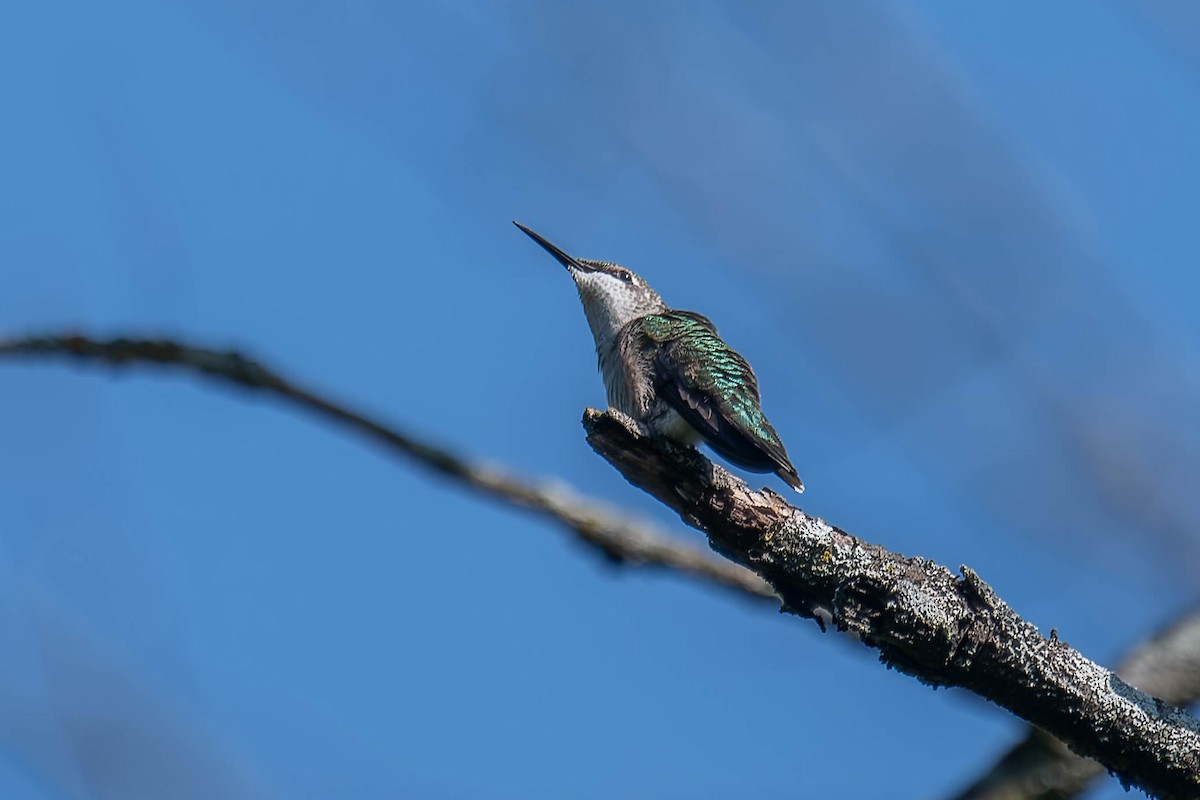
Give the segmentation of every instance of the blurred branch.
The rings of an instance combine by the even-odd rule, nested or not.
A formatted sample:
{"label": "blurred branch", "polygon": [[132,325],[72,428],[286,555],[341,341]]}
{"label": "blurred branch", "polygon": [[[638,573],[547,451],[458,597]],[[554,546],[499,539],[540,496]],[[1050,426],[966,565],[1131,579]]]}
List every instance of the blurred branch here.
{"label": "blurred branch", "polygon": [[[1065,800],[1078,796],[1106,771],[1096,761],[1073,754],[1058,740],[1037,729],[1030,729],[1025,738],[1010,749],[982,776],[967,788],[954,796],[954,800]],[[1194,608],[1151,639],[1137,647],[1115,670],[1124,680],[1150,695],[1173,705],[1185,706],[1194,702],[1200,695],[1200,608]]]}
{"label": "blurred branch", "polygon": [[1162,798],[1200,797],[1200,722],[1181,710],[1140,692],[1059,640],[1054,632],[1048,640],[1007,606],[977,574],[963,566],[961,579],[944,567],[920,558],[907,558],[867,543],[798,510],[772,491],[752,492],[746,484],[692,450],[680,450],[647,437],[624,415],[588,410],[583,420],[590,445],[630,481],[678,512],[686,523],[706,533],[713,548],[766,578],[783,600],[785,611],[809,618],[819,606],[829,610],[837,627],[855,634],[866,644],[877,649],[886,664],[934,686],[960,686],[981,695],[1066,742],[1075,751],[1095,758],[1121,780]]}
{"label": "blurred branch", "polygon": [[775,603],[779,600],[764,581],[751,572],[694,547],[676,543],[646,523],[625,519],[561,485],[535,485],[498,468],[484,465],[408,435],[291,382],[273,370],[234,351],[206,349],[169,340],[121,338],[100,340],[81,335],[55,335],[0,340],[0,358],[69,356],[121,366],[149,363],[176,367],[249,389],[265,391],[323,418],[337,422],[447,478],[497,500],[540,514],[564,526],[574,537],[616,563],[667,569],[732,591],[742,597]]}

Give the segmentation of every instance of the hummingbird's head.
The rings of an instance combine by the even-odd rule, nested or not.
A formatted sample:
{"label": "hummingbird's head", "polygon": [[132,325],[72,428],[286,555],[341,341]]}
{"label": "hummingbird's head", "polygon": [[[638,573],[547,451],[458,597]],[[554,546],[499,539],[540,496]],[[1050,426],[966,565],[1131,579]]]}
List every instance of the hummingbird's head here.
{"label": "hummingbird's head", "polygon": [[568,270],[576,285],[591,329],[598,346],[613,339],[618,331],[628,322],[646,315],[666,311],[667,307],[661,297],[638,275],[625,267],[609,262],[574,258],[522,224],[513,222],[552,255]]}

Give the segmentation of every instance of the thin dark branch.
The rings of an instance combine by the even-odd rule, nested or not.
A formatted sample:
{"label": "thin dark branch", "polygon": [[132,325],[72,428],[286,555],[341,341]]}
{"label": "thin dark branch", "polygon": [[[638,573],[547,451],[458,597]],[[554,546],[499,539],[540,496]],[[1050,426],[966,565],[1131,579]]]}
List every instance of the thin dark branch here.
{"label": "thin dark branch", "polygon": [[[1061,742],[1032,727],[1025,738],[1004,753],[986,773],[968,787],[954,796],[955,800],[1067,800],[1078,796],[1106,772],[1096,761],[1073,754]],[[1200,698],[1200,608],[1194,608],[1148,641],[1138,646],[1115,670],[1124,680],[1151,695],[1173,705],[1186,706]]]}
{"label": "thin dark branch", "polygon": [[667,569],[732,591],[742,597],[777,604],[779,600],[763,580],[749,571],[692,546],[675,542],[647,523],[626,519],[558,483],[537,485],[496,467],[483,465],[426,442],[342,405],[282,377],[279,373],[236,352],[195,347],[172,340],[121,338],[101,340],[81,335],[51,335],[0,340],[0,358],[69,356],[84,360],[104,362],[117,367],[151,363],[185,369],[219,381],[269,393],[322,418],[339,423],[449,479],[504,503],[527,509],[559,523],[581,541],[616,563]]}
{"label": "thin dark branch", "polygon": [[678,512],[686,523],[706,533],[712,548],[759,574],[773,586],[789,612],[809,618],[819,606],[829,610],[835,625],[877,649],[883,662],[934,686],[960,686],[990,700],[1067,743],[1074,751],[1096,759],[1123,781],[1162,798],[1200,798],[1200,722],[1185,712],[1140,692],[1109,671],[1083,657],[1054,634],[1046,638],[1014,612],[975,572],[963,566],[961,579],[946,568],[923,559],[905,557],[859,539],[797,509],[773,491],[753,492],[741,481],[692,450],[681,450],[644,435],[635,423],[619,413],[588,411],[583,419],[590,445],[633,483]]}

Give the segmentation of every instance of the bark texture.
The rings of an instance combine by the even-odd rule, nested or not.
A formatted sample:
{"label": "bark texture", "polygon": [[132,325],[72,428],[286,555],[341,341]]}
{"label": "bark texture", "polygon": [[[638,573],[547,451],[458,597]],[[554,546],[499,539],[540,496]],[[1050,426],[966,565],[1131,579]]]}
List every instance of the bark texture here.
{"label": "bark texture", "polygon": [[934,686],[960,686],[983,696],[1060,739],[1078,753],[1096,759],[1127,785],[1137,785],[1158,798],[1200,798],[1200,723],[1184,711],[1142,693],[1052,635],[1048,638],[1019,616],[973,571],[962,566],[960,576],[929,560],[903,557],[803,513],[770,489],[757,492],[695,451],[681,449],[646,436],[635,422],[616,412],[586,411],[583,422],[590,445],[633,483],[677,511],[686,523],[706,533],[714,550],[758,573],[776,590],[786,611],[809,618],[826,609],[834,624],[879,651],[882,662]]}
{"label": "bark texture", "polygon": [[[1080,795],[1106,772],[1096,761],[1075,754],[1059,741],[1037,729],[1030,729],[1025,738],[1011,748],[982,776],[953,798],[957,800],[1069,800]],[[1117,668],[1117,673],[1130,684],[1169,703],[1182,706],[1195,702],[1200,695],[1200,607],[1180,617],[1151,639],[1137,647]]]}

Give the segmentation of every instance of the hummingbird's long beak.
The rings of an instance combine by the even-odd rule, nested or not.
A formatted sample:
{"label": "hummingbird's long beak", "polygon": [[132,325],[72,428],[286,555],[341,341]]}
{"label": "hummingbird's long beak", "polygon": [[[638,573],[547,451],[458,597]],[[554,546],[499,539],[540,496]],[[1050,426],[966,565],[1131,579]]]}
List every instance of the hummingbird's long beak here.
{"label": "hummingbird's long beak", "polygon": [[570,270],[578,270],[582,272],[594,272],[594,269],[576,259],[543,237],[524,225],[514,220],[515,225],[548,252],[565,267]]}

